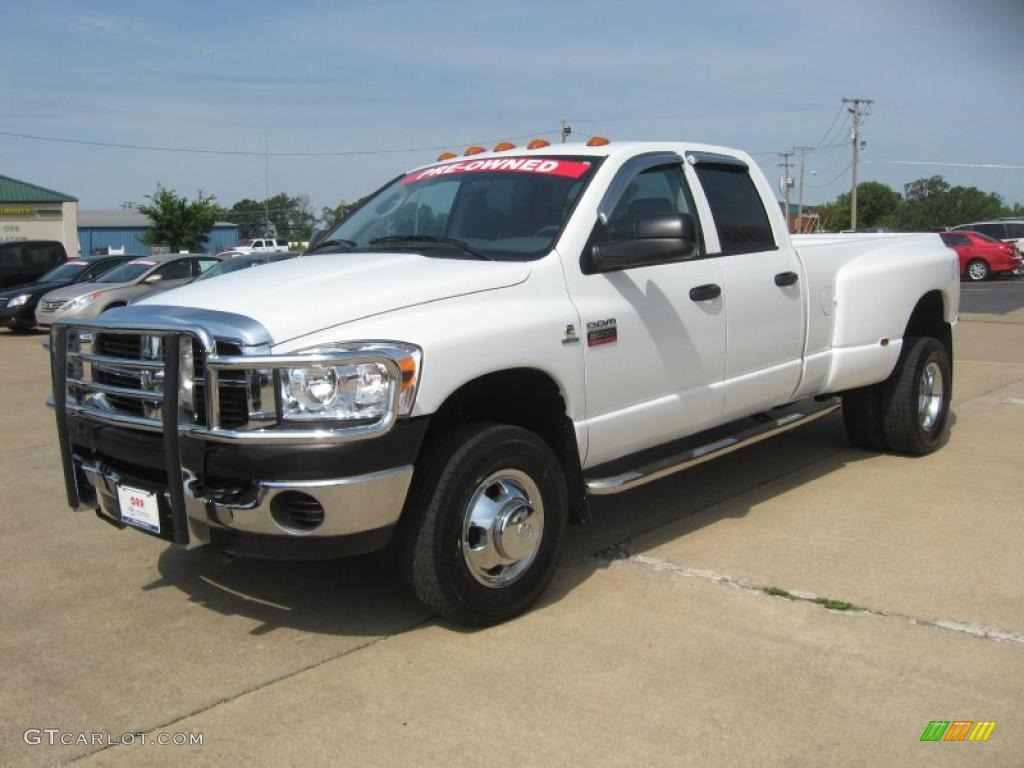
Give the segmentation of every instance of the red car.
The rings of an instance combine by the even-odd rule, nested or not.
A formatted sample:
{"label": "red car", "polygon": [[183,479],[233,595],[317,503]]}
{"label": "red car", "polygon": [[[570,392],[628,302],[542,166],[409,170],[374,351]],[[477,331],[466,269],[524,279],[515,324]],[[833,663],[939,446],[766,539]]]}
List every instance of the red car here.
{"label": "red car", "polygon": [[1021,255],[1012,244],[996,240],[979,232],[967,231],[939,232],[944,243],[958,253],[961,277],[973,281],[982,281],[988,279],[991,275],[1003,273],[1012,273],[1022,265]]}

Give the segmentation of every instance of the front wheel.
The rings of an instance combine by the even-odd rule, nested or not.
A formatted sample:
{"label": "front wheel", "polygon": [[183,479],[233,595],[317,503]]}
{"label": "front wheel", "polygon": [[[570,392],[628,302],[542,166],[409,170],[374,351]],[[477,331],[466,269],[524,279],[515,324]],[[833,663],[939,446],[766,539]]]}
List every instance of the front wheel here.
{"label": "front wheel", "polygon": [[559,462],[548,445],[534,433],[508,425],[471,424],[448,433],[430,447],[418,466],[399,532],[399,554],[406,581],[419,600],[435,614],[460,624],[482,627],[504,621],[525,611],[541,594],[552,578],[568,520],[567,490]]}
{"label": "front wheel", "polygon": [[990,272],[988,264],[984,260],[978,259],[974,259],[968,265],[965,274],[968,279],[973,282],[979,282],[988,279]]}

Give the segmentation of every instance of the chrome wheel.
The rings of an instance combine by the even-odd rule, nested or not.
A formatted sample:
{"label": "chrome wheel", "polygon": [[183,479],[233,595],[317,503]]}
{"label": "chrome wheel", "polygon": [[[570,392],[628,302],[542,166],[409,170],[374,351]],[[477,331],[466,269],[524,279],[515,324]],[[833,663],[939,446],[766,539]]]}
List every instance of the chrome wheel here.
{"label": "chrome wheel", "polygon": [[970,278],[975,281],[980,281],[985,279],[988,273],[988,269],[984,262],[976,261],[968,265],[968,274]]}
{"label": "chrome wheel", "polygon": [[480,483],[470,500],[465,512],[461,544],[462,553],[469,572],[476,581],[487,587],[498,588],[510,585],[526,573],[539,551],[544,531],[544,507],[538,487],[530,477],[519,470],[505,469],[493,473]]}
{"label": "chrome wheel", "polygon": [[937,424],[943,411],[944,403],[944,381],[942,371],[937,362],[929,362],[922,371],[918,387],[918,412],[920,425],[926,431],[931,431]]}

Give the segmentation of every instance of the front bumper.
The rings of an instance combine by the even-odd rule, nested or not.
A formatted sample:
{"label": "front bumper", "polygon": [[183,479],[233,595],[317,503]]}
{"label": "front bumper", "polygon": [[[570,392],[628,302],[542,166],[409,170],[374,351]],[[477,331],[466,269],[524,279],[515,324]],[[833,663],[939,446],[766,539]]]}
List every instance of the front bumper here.
{"label": "front bumper", "polygon": [[[185,489],[185,509],[189,548],[209,544],[233,554],[272,559],[311,559],[358,554],[385,546],[400,515],[413,472],[412,466],[403,466],[359,476],[307,481],[259,481],[251,497],[232,501],[205,494],[195,481],[187,482]],[[175,521],[170,509],[170,493],[157,485],[125,475],[105,463],[75,458],[76,470],[82,481],[80,488],[88,495],[99,516],[119,527],[125,527],[121,517],[117,489],[119,484],[143,488],[160,495],[161,539],[175,540]],[[324,512],[323,522],[312,529],[298,528],[289,520],[287,498],[290,493],[314,500]]]}
{"label": "front bumper", "polygon": [[[397,361],[389,356],[383,361],[392,372],[388,412],[375,423],[343,429],[316,427],[277,430],[261,425],[252,429],[220,427],[218,372],[238,367],[271,367],[295,364],[290,355],[218,355],[215,331],[225,327],[242,339],[251,329],[242,328],[238,317],[202,310],[204,324],[181,328],[188,318],[177,317],[164,325],[150,311],[140,332],[158,335],[163,346],[160,359],[124,356],[113,358],[93,348],[90,333],[87,347],[68,343],[69,326],[58,321],[51,340],[54,404],[69,506],[93,506],[102,519],[124,528],[117,489],[137,489],[156,496],[160,537],[181,546],[208,544],[240,555],[294,559],[333,557],[384,546],[402,511],[419,447],[426,430],[426,419],[397,419],[400,372]],[[206,415],[205,427],[183,416],[179,404],[180,345],[197,336],[205,349]],[[85,365],[162,372],[159,385],[150,387],[145,376],[132,386],[103,383],[69,365],[69,360]],[[80,398],[79,388],[160,403],[137,416],[105,409]],[[307,356],[304,360],[375,360],[384,353],[341,352]],[[105,335],[135,331],[137,327],[113,320],[94,326]],[[266,343],[254,332],[253,349]]]}

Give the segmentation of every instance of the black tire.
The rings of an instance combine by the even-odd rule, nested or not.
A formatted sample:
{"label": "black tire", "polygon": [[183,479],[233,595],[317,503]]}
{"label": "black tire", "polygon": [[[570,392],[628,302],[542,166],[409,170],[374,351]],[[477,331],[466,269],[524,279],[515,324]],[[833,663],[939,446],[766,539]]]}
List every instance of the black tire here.
{"label": "black tire", "polygon": [[[551,580],[558,559],[568,520],[568,499],[565,481],[557,458],[547,444],[532,432],[513,426],[489,424],[470,424],[451,431],[426,448],[417,467],[398,533],[397,548],[404,577],[417,598],[432,612],[453,622],[470,626],[486,626],[502,622],[525,611],[540,595]],[[529,478],[539,492],[543,516],[542,533],[531,562],[523,558],[524,568],[512,582],[502,586],[486,586],[472,574],[464,549],[465,523],[471,503],[493,475],[511,470]]]}
{"label": "black tire", "polygon": [[[911,455],[923,455],[933,452],[943,444],[949,425],[949,411],[952,392],[952,370],[948,352],[942,343],[933,338],[907,337],[904,341],[899,363],[885,386],[883,395],[884,411],[883,432],[886,444],[890,450]],[[941,373],[941,400],[937,403],[934,421],[930,426],[925,424],[925,417],[920,407],[921,386],[929,366]]]}
{"label": "black tire", "polygon": [[855,446],[868,451],[885,451],[887,447],[883,430],[882,385],[873,385],[846,392],[843,396],[843,419],[845,428],[850,440]]}
{"label": "black tire", "polygon": [[972,282],[979,282],[987,280],[991,275],[990,269],[988,263],[981,259],[974,259],[968,263],[964,273],[965,277]]}

